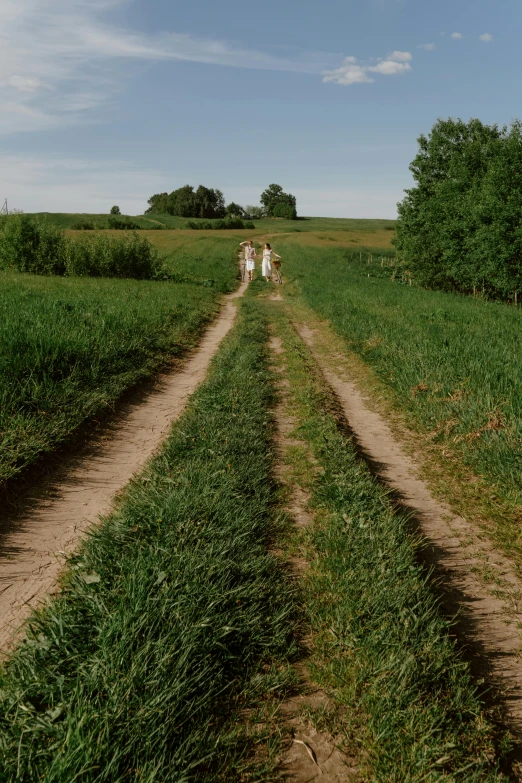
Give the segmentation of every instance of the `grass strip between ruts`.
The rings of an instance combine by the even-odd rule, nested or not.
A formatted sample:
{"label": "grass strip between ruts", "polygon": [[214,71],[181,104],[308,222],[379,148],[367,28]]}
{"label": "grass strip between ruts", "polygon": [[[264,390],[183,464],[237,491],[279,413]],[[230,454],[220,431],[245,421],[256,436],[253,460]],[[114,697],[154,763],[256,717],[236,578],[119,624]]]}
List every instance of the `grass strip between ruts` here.
{"label": "grass strip between ruts", "polygon": [[306,442],[320,468],[303,469],[303,456],[291,449],[285,458],[294,464],[296,480],[302,475],[316,513],[315,525],[295,533],[297,545],[312,566],[304,576],[304,604],[312,637],[311,675],[328,691],[337,705],[347,707],[345,728],[350,732],[356,713],[363,715],[355,734],[372,780],[390,783],[419,783],[423,781],[505,781],[498,769],[509,742],[490,722],[470,677],[469,670],[449,636],[449,625],[441,614],[427,575],[417,561],[418,542],[406,518],[394,512],[383,487],[372,477],[366,464],[358,457],[351,439],[340,428],[330,390],[326,387],[309,352],[295,332],[280,305],[269,303],[270,315],[283,342],[290,397],[289,412],[297,422],[295,436]]}
{"label": "grass strip between ruts", "polygon": [[278,530],[272,503],[269,403],[272,395],[266,363],[266,324],[254,302],[243,302],[238,323],[213,362],[209,379],[196,393],[160,455],[131,486],[118,510],[93,530],[66,572],[62,593],[30,620],[28,637],[0,671],[0,780],[51,783],[138,782],[268,780],[278,751],[277,736],[270,736],[269,693],[282,693],[292,677],[287,661],[295,653],[293,596],[277,559],[267,552],[267,545]]}

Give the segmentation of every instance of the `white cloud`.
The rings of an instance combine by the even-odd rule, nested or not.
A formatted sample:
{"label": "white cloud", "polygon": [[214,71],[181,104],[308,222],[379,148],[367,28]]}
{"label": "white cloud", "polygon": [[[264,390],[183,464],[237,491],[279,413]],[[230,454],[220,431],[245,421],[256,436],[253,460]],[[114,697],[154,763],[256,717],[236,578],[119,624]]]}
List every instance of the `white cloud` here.
{"label": "white cloud", "polygon": [[385,58],[379,58],[377,65],[362,64],[353,56],[347,57],[339,68],[332,70],[327,70],[323,72],[323,82],[335,82],[340,85],[349,85],[357,83],[370,83],[375,80],[369,75],[374,73],[386,76],[396,75],[411,70],[411,66],[409,62],[413,58],[410,52],[394,51]]}
{"label": "white cloud", "polygon": [[223,66],[317,74],[334,64],[333,55],[308,51],[297,57],[283,57],[208,38],[200,38],[175,32],[147,34],[118,27],[107,21],[107,12],[123,9],[131,0],[0,0],[0,71],[2,75],[0,86],[0,102],[3,106],[0,122],[0,133],[40,130],[84,120],[84,113],[109,102],[128,80],[130,74],[129,61],[190,61]]}
{"label": "white cloud", "polygon": [[412,60],[412,54],[409,52],[399,51],[395,51],[388,55],[386,59],[391,61],[404,62],[408,62]]}
{"label": "white cloud", "polygon": [[396,75],[412,69],[409,63],[399,62],[391,60],[383,60],[375,66],[368,67],[367,71],[378,73],[384,75]]}
{"label": "white cloud", "polygon": [[436,49],[436,45],[433,43],[425,43],[427,44],[422,44],[417,47],[418,48],[423,49],[426,51],[433,51]]}
{"label": "white cloud", "polygon": [[9,78],[8,83],[11,86],[23,92],[34,92],[43,86],[39,78],[29,78],[15,74]]}
{"label": "white cloud", "polygon": [[479,36],[479,40],[488,43],[494,40],[492,35],[488,33],[484,33]]}
{"label": "white cloud", "polygon": [[454,39],[462,39],[463,37],[463,35],[462,34],[458,32],[455,32],[451,34],[451,38]]}
{"label": "white cloud", "polygon": [[347,57],[338,69],[323,72],[323,82],[334,82],[341,85],[348,85],[356,83],[370,83],[375,81],[367,75],[367,67],[356,64],[356,58],[352,57]]}

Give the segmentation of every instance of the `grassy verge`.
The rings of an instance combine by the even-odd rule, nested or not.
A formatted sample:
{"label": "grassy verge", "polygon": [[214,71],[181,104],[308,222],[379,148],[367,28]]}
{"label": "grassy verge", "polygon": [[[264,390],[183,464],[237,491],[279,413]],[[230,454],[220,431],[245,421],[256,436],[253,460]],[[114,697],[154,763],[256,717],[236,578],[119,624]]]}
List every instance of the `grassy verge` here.
{"label": "grassy verge", "polygon": [[[522,360],[518,346],[522,329],[522,313],[514,308],[456,295],[420,290],[384,279],[368,278],[364,264],[347,263],[345,251],[324,251],[308,249],[298,254],[289,243],[283,251],[286,270],[294,280],[295,288],[320,317],[328,320],[350,350],[358,354],[375,372],[396,408],[403,413],[410,427],[423,435],[427,444],[438,446],[487,482],[497,495],[510,505],[513,521],[518,529],[522,508],[522,393]],[[507,547],[519,538],[512,524],[504,533],[499,519],[499,535]]]}
{"label": "grassy verge", "polygon": [[[10,273],[0,273],[0,484],[10,479],[73,432],[82,421],[112,404],[124,390],[149,373],[167,359],[195,344],[204,326],[217,311],[219,294],[215,288],[198,285],[121,280],[43,277]],[[225,269],[232,285],[235,271],[230,254]]]}
{"label": "grassy verge", "polygon": [[297,482],[304,483],[316,513],[315,526],[296,533],[290,547],[299,547],[312,568],[303,576],[304,602],[312,639],[311,668],[313,677],[345,711],[336,710],[334,731],[344,730],[359,746],[370,779],[383,782],[418,783],[422,781],[505,781],[498,768],[506,748],[506,738],[491,724],[470,677],[468,669],[450,637],[448,623],[442,618],[427,576],[417,562],[418,543],[405,518],[393,512],[383,488],[372,478],[366,465],[358,459],[350,439],[340,431],[330,392],[326,389],[309,354],[278,305],[269,303],[278,334],[283,341],[287,376],[290,382],[289,414],[298,422],[293,435],[306,443],[314,459],[307,470],[302,450],[290,449],[286,455]]}
{"label": "grassy verge", "polygon": [[266,368],[266,323],[248,302],[241,319],[214,362],[209,379],[194,396],[186,413],[176,425],[164,450],[130,488],[119,510],[95,529],[71,564],[60,596],[30,621],[28,638],[0,672],[0,779],[7,782],[44,780],[48,783],[140,781],[270,781],[279,745],[271,727],[270,693],[283,691],[291,676],[287,661],[294,654],[292,597],[276,559],[267,553],[267,546],[276,531],[272,506],[269,404],[272,396]]}

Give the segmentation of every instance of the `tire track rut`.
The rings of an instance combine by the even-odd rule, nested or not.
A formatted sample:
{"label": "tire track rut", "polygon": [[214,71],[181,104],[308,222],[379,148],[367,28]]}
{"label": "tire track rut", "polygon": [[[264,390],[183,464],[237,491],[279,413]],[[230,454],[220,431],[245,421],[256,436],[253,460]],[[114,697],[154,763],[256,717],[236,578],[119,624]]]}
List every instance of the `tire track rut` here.
{"label": "tire track rut", "polygon": [[159,376],[150,392],[136,402],[126,402],[114,420],[86,444],[86,448],[78,455],[66,458],[55,476],[37,483],[28,493],[20,507],[0,512],[0,530],[3,534],[0,549],[0,656],[5,656],[18,641],[23,631],[23,622],[39,602],[56,591],[59,574],[68,555],[72,553],[85,533],[100,517],[110,512],[119,494],[135,474],[141,470],[167,437],[174,422],[180,417],[191,395],[204,380],[211,361],[234,322],[236,310],[233,300],[243,295],[247,285],[245,281],[234,294],[227,296],[221,313],[205,333],[199,345],[181,367]]}

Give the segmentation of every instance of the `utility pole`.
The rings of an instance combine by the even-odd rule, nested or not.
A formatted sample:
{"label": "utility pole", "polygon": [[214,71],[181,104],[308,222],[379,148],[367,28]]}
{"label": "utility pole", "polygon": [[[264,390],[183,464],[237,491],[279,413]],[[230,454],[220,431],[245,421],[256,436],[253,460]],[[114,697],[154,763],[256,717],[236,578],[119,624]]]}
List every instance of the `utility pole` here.
{"label": "utility pole", "polygon": [[9,214],[8,209],[8,202],[6,198],[1,209],[0,210],[0,215],[7,215]]}

